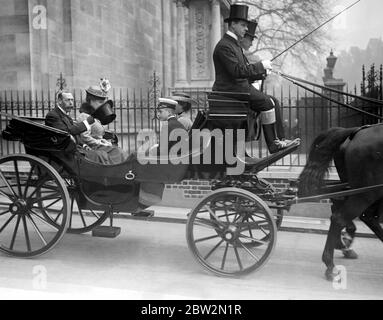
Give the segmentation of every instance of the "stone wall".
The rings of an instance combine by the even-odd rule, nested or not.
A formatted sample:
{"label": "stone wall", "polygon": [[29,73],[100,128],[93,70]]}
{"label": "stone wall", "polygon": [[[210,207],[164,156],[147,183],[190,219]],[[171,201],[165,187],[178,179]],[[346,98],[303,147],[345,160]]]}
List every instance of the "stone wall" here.
{"label": "stone wall", "polygon": [[[148,81],[154,69],[162,75],[162,39],[162,14],[161,1],[139,0],[130,1],[112,0],[107,2],[98,0],[73,0],[72,5],[72,21],[74,74],[81,74],[87,76],[77,77],[74,83],[74,87],[83,87],[102,76],[109,78],[114,87],[144,88],[148,86]],[[169,33],[163,36],[169,38]]]}
{"label": "stone wall", "polygon": [[[57,79],[62,71],[69,87],[82,88],[97,82],[100,77],[108,77],[115,88],[147,88],[154,70],[156,70],[162,84],[172,86],[173,66],[171,62],[174,57],[172,50],[172,44],[174,40],[174,32],[171,27],[173,20],[173,0],[131,0],[127,1],[117,0],[104,1],[98,0],[0,0],[0,65],[2,72],[0,79],[0,87],[4,89],[35,90],[55,88]],[[32,22],[36,15],[33,11],[36,6],[46,7],[47,29],[33,29]]]}
{"label": "stone wall", "polygon": [[29,28],[28,7],[28,0],[16,0],[12,1],[6,0],[0,0],[0,68],[1,72],[0,81],[0,87],[3,89],[9,88],[26,87],[31,87],[30,64]]}

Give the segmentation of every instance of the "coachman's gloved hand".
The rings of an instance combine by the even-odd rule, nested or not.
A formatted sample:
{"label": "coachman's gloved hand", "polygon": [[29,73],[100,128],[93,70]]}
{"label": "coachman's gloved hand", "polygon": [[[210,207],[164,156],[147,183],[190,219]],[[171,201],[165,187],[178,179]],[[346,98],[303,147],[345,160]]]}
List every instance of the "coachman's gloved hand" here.
{"label": "coachman's gloved hand", "polygon": [[266,68],[266,74],[269,75],[270,75],[272,70],[273,70],[272,62],[269,60],[264,60],[263,59],[262,64],[264,68],[265,70]]}

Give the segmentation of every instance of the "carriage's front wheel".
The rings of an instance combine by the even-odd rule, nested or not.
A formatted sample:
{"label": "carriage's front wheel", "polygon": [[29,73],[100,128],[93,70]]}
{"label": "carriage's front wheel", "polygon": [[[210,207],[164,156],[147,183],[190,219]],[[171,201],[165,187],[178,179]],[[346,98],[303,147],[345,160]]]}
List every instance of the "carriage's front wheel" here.
{"label": "carriage's front wheel", "polygon": [[[66,232],[68,226],[70,210],[69,203],[69,195],[65,183],[55,169],[44,161],[36,157],[28,155],[13,155],[0,159],[0,251],[12,256],[26,258],[39,256],[51,250],[60,240]],[[57,214],[59,207],[61,214]]]}
{"label": "carriage's front wheel", "polygon": [[202,200],[190,214],[187,224],[187,243],[197,261],[208,270],[220,276],[231,276],[248,274],[262,267],[268,260],[275,246],[277,230],[273,214],[264,201],[250,192],[235,188],[219,189]]}

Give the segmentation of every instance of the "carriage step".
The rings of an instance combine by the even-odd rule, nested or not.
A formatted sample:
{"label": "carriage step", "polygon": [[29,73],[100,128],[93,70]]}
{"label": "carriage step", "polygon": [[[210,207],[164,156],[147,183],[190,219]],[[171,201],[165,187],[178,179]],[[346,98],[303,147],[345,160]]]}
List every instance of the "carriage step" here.
{"label": "carriage step", "polygon": [[116,238],[121,232],[121,228],[119,227],[104,226],[100,226],[95,228],[92,230],[92,235],[93,237],[108,238]]}

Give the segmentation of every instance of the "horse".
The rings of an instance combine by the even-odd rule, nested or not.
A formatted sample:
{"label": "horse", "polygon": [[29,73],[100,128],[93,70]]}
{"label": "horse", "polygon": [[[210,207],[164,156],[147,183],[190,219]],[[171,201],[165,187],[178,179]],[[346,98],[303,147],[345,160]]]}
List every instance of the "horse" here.
{"label": "horse", "polygon": [[[325,176],[328,172],[331,161],[334,160],[337,171],[341,181],[348,184],[351,188],[361,188],[383,184],[383,125],[380,124],[358,128],[332,128],[322,133],[315,138],[310,150],[307,164],[299,177],[298,188],[298,197],[318,194],[323,186]],[[332,213],[330,226],[322,257],[322,260],[327,267],[325,275],[328,280],[333,281],[339,274],[334,264],[334,250],[342,247],[340,243],[341,233],[344,228],[350,230],[353,238],[356,230],[353,220],[359,217],[376,235],[383,242],[383,230],[379,222],[380,216],[383,212],[383,188],[373,188],[366,191],[341,198],[333,199]]]}

